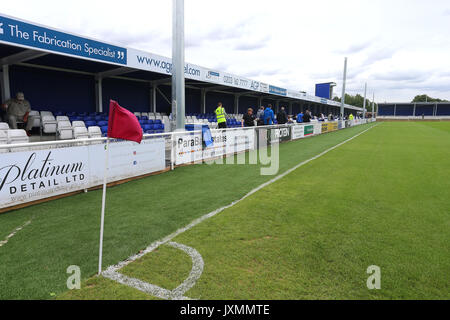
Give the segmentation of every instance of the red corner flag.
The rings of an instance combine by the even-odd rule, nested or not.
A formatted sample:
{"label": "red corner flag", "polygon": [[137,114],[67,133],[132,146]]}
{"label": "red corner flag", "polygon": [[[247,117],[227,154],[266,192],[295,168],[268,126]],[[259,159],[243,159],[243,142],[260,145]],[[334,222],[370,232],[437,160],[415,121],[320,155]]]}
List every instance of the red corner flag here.
{"label": "red corner flag", "polygon": [[138,120],[136,116],[127,110],[121,107],[116,101],[110,100],[110,106],[108,128],[108,137],[111,138],[127,140],[136,142],[141,143],[143,136],[143,131]]}

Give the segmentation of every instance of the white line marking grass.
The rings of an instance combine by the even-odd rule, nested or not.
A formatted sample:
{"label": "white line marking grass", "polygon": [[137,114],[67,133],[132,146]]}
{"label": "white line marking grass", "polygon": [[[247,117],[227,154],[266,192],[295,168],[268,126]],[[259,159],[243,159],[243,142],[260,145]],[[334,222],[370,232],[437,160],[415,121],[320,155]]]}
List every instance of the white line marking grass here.
{"label": "white line marking grass", "polygon": [[1,247],[7,244],[9,240],[13,237],[20,231],[31,223],[31,219],[30,221],[27,221],[24,225],[20,226],[17,228],[2,241],[0,241],[0,247]]}
{"label": "white line marking grass", "polygon": [[[131,257],[124,261],[120,262],[116,265],[108,267],[106,271],[102,272],[102,276],[145,292],[162,299],[178,299],[185,300],[190,299],[181,296],[183,294],[193,287],[201,274],[192,270],[189,278],[179,287],[173,291],[181,287],[185,288],[190,287],[185,291],[180,289],[180,296],[173,295],[173,292],[144,282],[137,279],[129,278],[117,272],[122,268],[150,253],[162,245],[167,244],[180,249],[188,253],[192,258],[194,264],[194,258],[190,253],[183,249],[188,247],[176,244],[171,241],[179,235],[191,229],[204,221],[209,219],[241,202],[257,192],[283,178],[299,168],[325,155],[330,152],[355,139],[378,125],[378,123],[342,142],[307,160],[302,162],[271,180],[257,187],[240,199],[235,201],[230,204],[205,215],[195,220],[188,225],[180,229],[160,240],[153,243],[140,253]],[[193,282],[189,282],[192,286],[183,286],[192,276]],[[203,259],[201,269],[203,272]],[[195,249],[189,248],[190,249],[198,253]]]}
{"label": "white line marking grass", "polygon": [[193,266],[189,276],[180,286],[173,290],[168,290],[152,284],[133,278],[128,277],[116,271],[108,270],[102,273],[103,276],[107,278],[128,286],[129,286],[156,297],[167,300],[192,300],[189,298],[183,295],[194,286],[203,273],[204,262],[200,254],[195,249],[173,242],[166,244],[184,252],[190,256],[192,260]]}

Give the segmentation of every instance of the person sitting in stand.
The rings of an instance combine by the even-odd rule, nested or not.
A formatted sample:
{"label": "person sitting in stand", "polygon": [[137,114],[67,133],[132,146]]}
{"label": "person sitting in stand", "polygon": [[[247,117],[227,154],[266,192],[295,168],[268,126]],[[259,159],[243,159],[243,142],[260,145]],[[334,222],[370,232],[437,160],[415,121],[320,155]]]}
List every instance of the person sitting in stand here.
{"label": "person sitting in stand", "polygon": [[25,129],[28,136],[31,136],[31,131],[33,127],[34,121],[34,117],[28,115],[31,111],[31,107],[29,101],[25,100],[24,93],[18,92],[15,99],[11,99],[5,102],[2,107],[6,111],[6,115],[9,125],[11,129],[17,129],[17,123],[22,121],[27,124]]}

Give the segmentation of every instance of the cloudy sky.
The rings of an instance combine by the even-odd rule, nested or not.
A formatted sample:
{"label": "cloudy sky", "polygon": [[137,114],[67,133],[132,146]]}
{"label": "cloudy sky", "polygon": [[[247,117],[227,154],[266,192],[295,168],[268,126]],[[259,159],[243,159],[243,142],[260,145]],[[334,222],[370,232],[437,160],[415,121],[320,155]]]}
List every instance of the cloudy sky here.
{"label": "cloudy sky", "polygon": [[[444,99],[450,99],[450,0],[324,0],[306,1],[284,0],[185,0],[186,61],[191,63],[232,73],[286,88],[305,91],[314,95],[314,83],[333,81],[337,83],[336,92],[340,97],[344,58],[348,56],[348,94],[363,94],[364,82],[368,83],[370,96],[374,91],[377,102],[410,101],[416,94],[425,94]],[[171,57],[172,0],[85,1],[15,0],[2,2],[0,11],[5,14],[110,42]]]}

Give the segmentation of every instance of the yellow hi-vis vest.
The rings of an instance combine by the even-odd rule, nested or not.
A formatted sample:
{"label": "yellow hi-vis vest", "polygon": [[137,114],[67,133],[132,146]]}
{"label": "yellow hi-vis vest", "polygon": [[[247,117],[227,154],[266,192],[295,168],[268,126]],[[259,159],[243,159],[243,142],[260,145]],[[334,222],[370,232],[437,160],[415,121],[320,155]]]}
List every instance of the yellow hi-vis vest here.
{"label": "yellow hi-vis vest", "polygon": [[349,120],[354,120],[354,116],[352,114],[349,116]]}
{"label": "yellow hi-vis vest", "polygon": [[222,107],[218,107],[215,111],[218,124],[219,123],[221,123],[226,122],[225,109]]}

